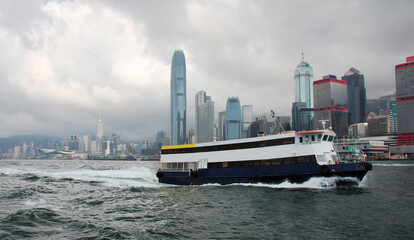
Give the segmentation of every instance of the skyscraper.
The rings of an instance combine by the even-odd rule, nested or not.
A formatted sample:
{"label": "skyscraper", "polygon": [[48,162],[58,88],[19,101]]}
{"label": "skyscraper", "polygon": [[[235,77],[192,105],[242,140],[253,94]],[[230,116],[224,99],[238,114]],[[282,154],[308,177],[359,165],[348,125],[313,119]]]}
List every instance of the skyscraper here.
{"label": "skyscraper", "polygon": [[97,123],[97,139],[102,139],[103,135],[104,127],[103,121],[101,119],[101,114],[99,114],[99,119]]}
{"label": "skyscraper", "polygon": [[366,106],[366,90],[365,86],[364,75],[362,74],[356,69],[352,67],[342,76],[342,80],[346,81],[347,83],[348,108],[349,113],[348,118],[349,125],[356,123],[366,122],[365,110]]}
{"label": "skyscraper", "polygon": [[226,110],[225,139],[227,140],[236,139],[240,139],[241,137],[241,130],[242,126],[241,117],[241,111],[240,102],[238,97],[230,97],[227,99]]}
{"label": "skyscraper", "polygon": [[196,126],[196,142],[198,143],[209,142],[213,142],[214,116],[214,102],[212,101],[210,96],[207,96],[205,91],[199,91],[195,97],[195,116],[196,120],[195,124]]}
{"label": "skyscraper", "polygon": [[[398,139],[398,145],[414,145],[414,56],[410,56],[412,57],[407,57],[406,62],[395,66],[396,95],[397,107],[397,117]],[[410,147],[410,152],[413,153],[414,149]]]}
{"label": "skyscraper", "polygon": [[[304,55],[302,52],[302,61],[300,62],[295,70],[294,80],[295,82],[295,102],[293,106],[301,105],[305,109],[311,109],[314,107],[313,96],[313,85],[312,87],[313,79],[313,69],[310,64],[304,61]],[[307,111],[300,114],[296,116],[303,119],[296,119],[292,115],[292,121],[299,123],[299,122],[304,124],[300,125],[305,128],[293,129],[297,131],[304,130],[309,130],[312,128],[311,123],[313,116],[313,111]],[[299,104],[303,102],[305,104]]]}
{"label": "skyscraper", "polygon": [[245,139],[248,135],[247,132],[248,128],[253,121],[253,116],[252,105],[243,105],[242,108],[242,134]]}
{"label": "skyscraper", "polygon": [[[347,90],[347,82],[343,80],[336,79],[336,76],[328,75],[329,76],[324,76],[322,80],[315,81],[313,82],[314,94],[315,106],[314,111],[315,115],[314,122],[314,129],[320,129],[332,127],[332,130],[339,136],[348,135],[348,125]],[[324,127],[324,121],[326,125]]]}
{"label": "skyscraper", "polygon": [[224,111],[220,112],[219,111],[218,124],[218,133],[217,140],[220,141],[226,140],[225,139],[225,128],[226,112]]}
{"label": "skyscraper", "polygon": [[177,145],[186,143],[186,67],[185,58],[184,54],[182,50],[178,50],[174,52],[172,59],[171,71],[170,88],[170,98],[171,132],[171,145]]}
{"label": "skyscraper", "polygon": [[313,69],[308,63],[304,61],[304,55],[302,52],[302,60],[298,65],[295,71],[295,77],[294,75],[295,83],[295,102],[304,102],[306,103],[305,107],[308,108],[313,108],[313,88],[312,84],[313,80]]}

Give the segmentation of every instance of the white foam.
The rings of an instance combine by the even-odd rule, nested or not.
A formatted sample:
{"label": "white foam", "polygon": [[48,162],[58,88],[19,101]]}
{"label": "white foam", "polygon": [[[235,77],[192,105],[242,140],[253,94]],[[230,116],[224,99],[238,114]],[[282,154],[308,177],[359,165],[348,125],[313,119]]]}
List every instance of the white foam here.
{"label": "white foam", "polygon": [[96,182],[101,183],[107,186],[116,187],[161,187],[162,185],[158,183],[154,173],[149,169],[144,167],[134,167],[130,169],[112,170],[103,170],[81,169],[72,170],[56,169],[29,169],[31,170],[23,169],[0,169],[0,173],[11,175],[34,174],[40,177],[50,177],[56,179],[72,179],[81,181]]}
{"label": "white foam", "polygon": [[307,181],[303,183],[292,183],[288,181],[287,180],[279,184],[256,183],[242,184],[233,184],[231,185],[249,186],[258,187],[262,187],[278,189],[331,189],[337,187],[337,181],[344,181],[355,182],[356,184],[359,182],[356,178],[350,177],[314,177],[312,178],[311,178]]}

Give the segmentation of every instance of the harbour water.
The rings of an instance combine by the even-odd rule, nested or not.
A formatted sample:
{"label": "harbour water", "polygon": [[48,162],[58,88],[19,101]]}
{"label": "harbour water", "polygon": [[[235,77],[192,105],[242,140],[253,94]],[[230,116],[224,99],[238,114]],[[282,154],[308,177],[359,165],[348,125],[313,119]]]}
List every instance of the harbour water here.
{"label": "harbour water", "polygon": [[414,239],[414,161],[391,161],[373,162],[373,170],[368,173],[362,182],[352,179],[356,183],[351,186],[336,186],[336,178],[315,178],[302,184],[293,184],[286,182],[279,184],[248,184],[192,186],[175,186],[159,184],[155,176],[159,163],[153,162],[26,160],[0,160],[0,239],[410,239]]}

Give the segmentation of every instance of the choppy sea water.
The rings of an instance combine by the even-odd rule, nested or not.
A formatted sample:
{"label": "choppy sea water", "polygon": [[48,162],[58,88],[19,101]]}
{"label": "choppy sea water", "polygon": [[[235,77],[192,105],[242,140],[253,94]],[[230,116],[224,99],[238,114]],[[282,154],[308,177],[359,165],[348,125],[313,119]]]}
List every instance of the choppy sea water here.
{"label": "choppy sea water", "polygon": [[356,183],[350,186],[336,186],[337,178],[314,178],[302,184],[293,184],[286,182],[279,184],[249,184],[190,186],[173,186],[158,183],[154,174],[160,165],[154,162],[88,161],[26,160],[0,160],[0,239],[409,239],[414,237],[414,161],[395,161],[373,162],[374,171],[370,171],[361,183],[354,179],[345,179]]}

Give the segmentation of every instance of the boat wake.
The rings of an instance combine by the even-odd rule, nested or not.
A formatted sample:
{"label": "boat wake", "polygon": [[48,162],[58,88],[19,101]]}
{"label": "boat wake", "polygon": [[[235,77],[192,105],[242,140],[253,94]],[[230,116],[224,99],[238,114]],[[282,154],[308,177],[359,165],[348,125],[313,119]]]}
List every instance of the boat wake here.
{"label": "boat wake", "polygon": [[343,186],[359,186],[361,182],[357,178],[353,177],[314,177],[303,183],[292,183],[287,180],[279,184],[258,183],[244,184],[233,184],[231,185],[262,187],[278,189],[331,189]]}
{"label": "boat wake", "polygon": [[393,163],[374,163],[371,165],[375,166],[388,167],[414,167],[414,164],[409,164]]}
{"label": "boat wake", "polygon": [[148,168],[142,167],[134,167],[130,169],[114,170],[99,170],[87,169],[65,170],[52,169],[48,170],[38,169],[0,169],[0,175],[14,175],[18,177],[22,177],[23,180],[28,181],[37,181],[41,180],[54,181],[64,181],[85,182],[95,184],[102,184],[111,187],[119,187],[123,188],[132,187],[161,187],[164,185],[159,184],[154,172]]}

